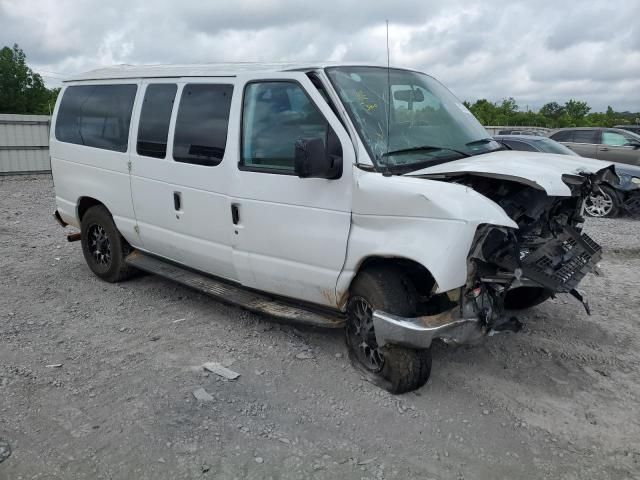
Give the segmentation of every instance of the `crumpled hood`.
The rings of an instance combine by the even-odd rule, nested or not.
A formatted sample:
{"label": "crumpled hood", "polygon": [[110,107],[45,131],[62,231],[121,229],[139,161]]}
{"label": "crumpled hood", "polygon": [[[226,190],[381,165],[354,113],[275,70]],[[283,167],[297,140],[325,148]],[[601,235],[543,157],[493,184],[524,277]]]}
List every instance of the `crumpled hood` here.
{"label": "crumpled hood", "polygon": [[571,196],[571,190],[562,180],[563,175],[578,175],[582,173],[589,173],[593,174],[612,165],[612,163],[583,157],[534,152],[515,151],[498,151],[440,164],[406,174],[406,176],[417,176],[436,179],[441,178],[448,178],[468,174],[515,181],[543,190],[550,196]]}

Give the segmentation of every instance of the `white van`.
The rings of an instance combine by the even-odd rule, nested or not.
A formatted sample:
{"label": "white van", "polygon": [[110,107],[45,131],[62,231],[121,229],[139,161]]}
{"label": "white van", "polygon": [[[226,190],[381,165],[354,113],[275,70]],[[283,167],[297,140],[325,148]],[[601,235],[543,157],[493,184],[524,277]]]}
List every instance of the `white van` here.
{"label": "white van", "polygon": [[504,310],[531,307],[557,293],[570,293],[587,305],[575,288],[601,257],[600,247],[581,231],[583,199],[602,182],[616,182],[614,167],[592,159],[504,150],[448,90],[429,75],[409,70],[350,65],[228,65],[116,67],[92,71],[66,80],[56,105],[51,131],[50,148],[59,223],[81,228],[71,239],[80,239],[87,263],[94,273],[108,282],[122,281],[137,269],[160,274],[224,300],[284,320],[345,329],[351,360],[376,382],[394,393],[414,389],[427,382],[431,367],[430,345],[434,338],[456,344],[473,342],[490,332],[518,328],[519,323]]}

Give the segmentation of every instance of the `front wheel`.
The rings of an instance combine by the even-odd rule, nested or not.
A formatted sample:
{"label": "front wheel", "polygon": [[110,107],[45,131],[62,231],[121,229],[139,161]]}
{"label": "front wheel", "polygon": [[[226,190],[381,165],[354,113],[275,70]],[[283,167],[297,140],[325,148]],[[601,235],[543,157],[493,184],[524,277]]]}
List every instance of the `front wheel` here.
{"label": "front wheel", "polygon": [[584,208],[585,212],[590,216],[595,217],[615,217],[618,213],[620,209],[620,202],[618,197],[613,189],[604,185],[599,185],[597,191],[591,192],[585,201]]}
{"label": "front wheel", "polygon": [[398,315],[407,316],[415,315],[417,294],[413,285],[409,279],[400,269],[390,268],[371,268],[360,273],[354,282],[347,308],[346,340],[352,362],[369,380],[392,393],[397,394],[414,390],[424,385],[430,376],[431,366],[431,349],[417,350],[395,346],[377,347],[372,315],[374,310],[378,309]]}

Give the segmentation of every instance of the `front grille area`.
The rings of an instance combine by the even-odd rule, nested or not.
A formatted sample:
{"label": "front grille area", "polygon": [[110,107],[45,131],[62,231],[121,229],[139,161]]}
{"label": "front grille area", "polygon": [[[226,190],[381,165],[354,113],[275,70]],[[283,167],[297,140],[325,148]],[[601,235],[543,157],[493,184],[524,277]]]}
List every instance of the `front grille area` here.
{"label": "front grille area", "polygon": [[556,292],[568,292],[575,288],[585,275],[592,270],[601,257],[601,247],[586,234],[581,234],[571,227],[566,227],[562,238],[552,239],[533,254],[522,261],[522,271],[525,276]]}
{"label": "front grille area", "polygon": [[[581,234],[572,227],[565,227],[561,233],[542,244],[538,243],[535,250],[517,260],[510,252],[499,258],[499,265],[513,271],[517,268],[521,268],[523,276],[555,292],[568,292],[575,288],[585,275],[592,270],[601,257],[601,247],[586,234]],[[528,247],[523,245],[520,252]]]}

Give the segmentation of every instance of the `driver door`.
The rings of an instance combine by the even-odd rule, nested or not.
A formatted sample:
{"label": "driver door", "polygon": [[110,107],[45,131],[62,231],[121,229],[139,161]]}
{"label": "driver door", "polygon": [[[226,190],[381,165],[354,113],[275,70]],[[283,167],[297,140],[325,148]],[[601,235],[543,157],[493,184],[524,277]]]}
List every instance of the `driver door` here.
{"label": "driver door", "polygon": [[[230,217],[233,242],[233,260],[241,284],[267,292],[332,307],[337,307],[336,283],[345,260],[351,218],[352,168],[355,158],[354,150],[347,133],[326,102],[305,74],[297,72],[247,78],[244,84],[239,82],[238,87],[243,89],[241,113],[239,162],[231,186],[232,213]],[[298,138],[323,138],[327,147],[342,150],[342,175],[338,179],[300,178],[294,173],[294,148]]]}

